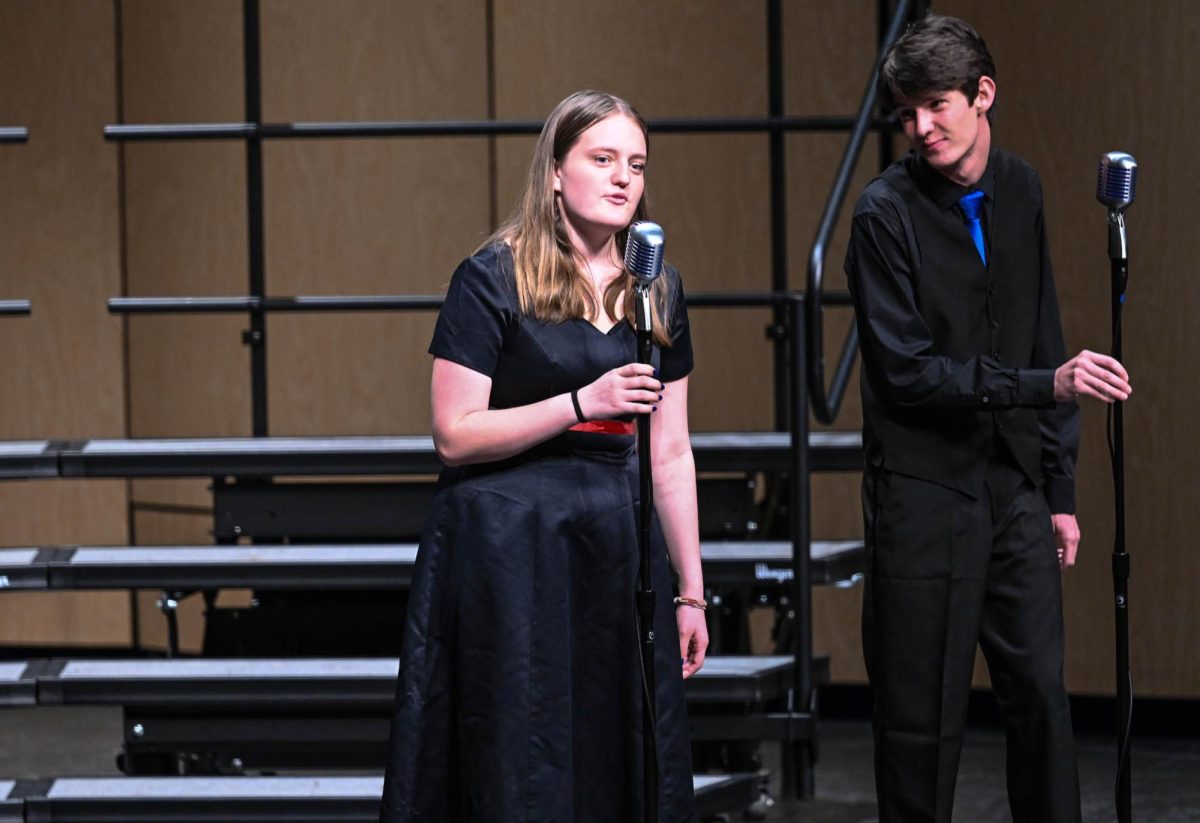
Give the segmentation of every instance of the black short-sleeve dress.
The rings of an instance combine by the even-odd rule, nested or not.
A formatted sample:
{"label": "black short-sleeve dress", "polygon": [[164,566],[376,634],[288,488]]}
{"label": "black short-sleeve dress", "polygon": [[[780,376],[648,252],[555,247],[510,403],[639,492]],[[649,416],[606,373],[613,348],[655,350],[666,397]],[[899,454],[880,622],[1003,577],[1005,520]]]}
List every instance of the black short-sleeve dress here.
{"label": "black short-sleeve dress", "polygon": [[[473,823],[617,823],[642,820],[641,703],[633,595],[637,570],[637,458],[633,436],[568,432],[505,461],[445,470],[421,541],[409,605],[380,821],[469,821]],[[506,245],[494,245],[467,259],[454,274],[429,352],[492,377],[492,408],[522,406],[587,385],[608,370],[637,360],[636,335],[624,319],[605,334],[583,319],[547,325],[519,312],[511,255]],[[694,819],[689,739],[669,567],[661,528],[653,523],[653,569],[656,606],[657,741],[660,777],[659,819],[665,823]],[[654,352],[661,379],[668,384],[693,368],[689,329],[678,273],[667,269],[671,346]]]}

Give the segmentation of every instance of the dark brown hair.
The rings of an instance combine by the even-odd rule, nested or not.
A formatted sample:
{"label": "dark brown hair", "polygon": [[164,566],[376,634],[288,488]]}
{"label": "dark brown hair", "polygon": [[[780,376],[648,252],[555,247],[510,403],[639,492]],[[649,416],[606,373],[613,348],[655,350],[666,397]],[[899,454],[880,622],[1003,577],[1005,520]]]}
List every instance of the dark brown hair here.
{"label": "dark brown hair", "polygon": [[[995,79],[995,64],[983,39],[967,22],[948,16],[930,15],[910,26],[888,49],[881,60],[878,85],[880,97],[886,106],[894,109],[896,96],[915,99],[933,92],[960,90],[972,104],[978,94],[980,77],[985,76]],[[990,123],[994,113],[990,108],[987,114]]]}

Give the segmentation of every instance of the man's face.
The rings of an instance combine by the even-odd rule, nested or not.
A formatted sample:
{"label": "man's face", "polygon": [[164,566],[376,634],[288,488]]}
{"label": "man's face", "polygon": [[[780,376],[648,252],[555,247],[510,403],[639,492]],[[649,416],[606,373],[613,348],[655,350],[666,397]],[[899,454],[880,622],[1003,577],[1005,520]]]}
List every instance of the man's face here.
{"label": "man's face", "polygon": [[990,148],[990,128],[985,116],[993,101],[995,86],[989,77],[981,77],[979,91],[974,101],[969,101],[961,90],[933,91],[915,99],[897,96],[896,108],[905,132],[915,151],[935,169],[958,182],[975,182],[986,167],[987,155]]}

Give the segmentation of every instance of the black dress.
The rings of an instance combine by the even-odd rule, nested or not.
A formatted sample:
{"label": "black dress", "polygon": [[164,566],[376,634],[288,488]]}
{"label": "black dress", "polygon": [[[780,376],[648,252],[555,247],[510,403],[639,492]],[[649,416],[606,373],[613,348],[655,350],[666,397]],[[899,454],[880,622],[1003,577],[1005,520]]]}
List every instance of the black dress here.
{"label": "black dress", "polygon": [[[505,461],[444,470],[420,546],[411,591],[380,821],[457,821],[509,823],[618,823],[642,820],[641,699],[633,597],[637,566],[637,459],[633,436],[568,432]],[[518,407],[582,387],[609,370],[636,360],[636,335],[625,320],[605,334],[583,319],[548,325],[519,314],[510,250],[499,244],[470,257],[454,273],[429,352],[492,377],[492,408]],[[657,743],[660,775],[659,820],[668,823],[694,820],[688,728],[668,561],[661,529],[654,523],[653,569],[656,606]],[[689,374],[692,366],[690,335],[678,273],[667,269],[672,346],[654,354],[661,379],[668,383]]]}

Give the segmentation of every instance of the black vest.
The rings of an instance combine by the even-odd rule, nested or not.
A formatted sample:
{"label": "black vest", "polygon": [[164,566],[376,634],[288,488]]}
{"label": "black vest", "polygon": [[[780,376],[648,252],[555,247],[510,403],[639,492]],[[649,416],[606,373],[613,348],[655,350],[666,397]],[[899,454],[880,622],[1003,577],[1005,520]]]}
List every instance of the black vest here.
{"label": "black vest", "polygon": [[[992,203],[984,230],[989,239],[989,266],[984,266],[956,207],[947,212],[937,202],[949,182],[910,155],[889,167],[870,185],[891,188],[910,217],[912,228],[907,244],[917,310],[932,333],[932,353],[965,363],[976,357],[989,357],[1008,368],[1050,368],[1058,364],[1033,363],[1042,286],[1044,261],[1041,190],[1036,175],[1019,157],[994,149],[984,175],[992,175]],[[998,412],[947,406],[904,407],[892,402],[873,383],[869,366],[862,371],[864,446],[868,463],[945,485],[975,496],[982,490],[986,462],[993,454],[1016,463],[1034,483],[1041,485],[1041,437],[1036,409],[1014,408]],[[937,258],[922,254],[922,244],[944,250]]]}

